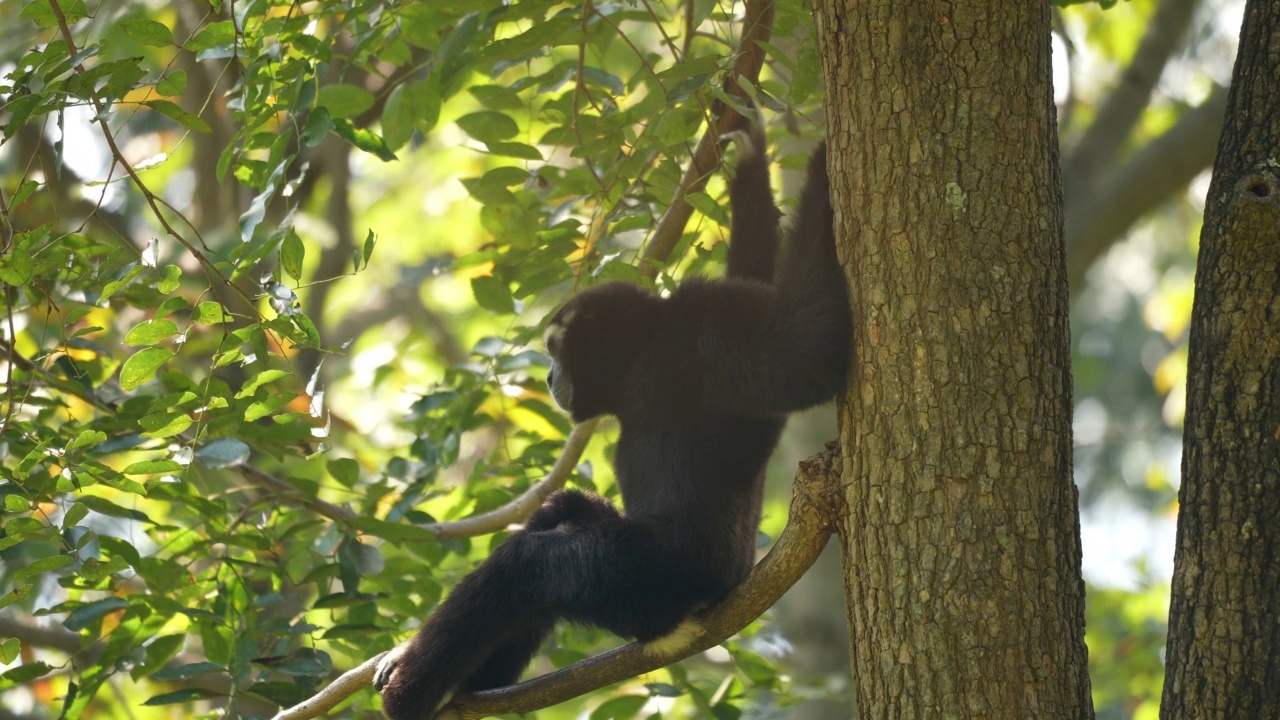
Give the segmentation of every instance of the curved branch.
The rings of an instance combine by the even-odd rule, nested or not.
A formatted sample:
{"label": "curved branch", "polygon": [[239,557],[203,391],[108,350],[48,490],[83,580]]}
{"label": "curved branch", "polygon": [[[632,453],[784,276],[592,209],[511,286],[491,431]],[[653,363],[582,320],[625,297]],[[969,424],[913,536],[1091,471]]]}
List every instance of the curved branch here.
{"label": "curved branch", "polygon": [[1227,89],[1219,87],[1199,106],[1185,112],[1173,127],[1138,151],[1124,164],[1098,176],[1088,185],[1065,197],[1065,240],[1070,288],[1078,288],[1091,264],[1100,256],[1140,218],[1186,186],[1198,174],[1212,166],[1226,111]]}
{"label": "curved branch", "polygon": [[544,478],[516,498],[504,505],[489,512],[455,521],[430,524],[421,526],[435,534],[438,539],[448,539],[479,536],[499,531],[513,524],[521,522],[540,506],[547,496],[564,485],[588,444],[599,420],[593,419],[577,425],[566,439],[564,446],[554,465]]}
{"label": "curved branch", "polygon": [[1200,0],[1166,0],[1160,3],[1132,60],[1122,74],[1117,85],[1105,99],[1095,120],[1085,132],[1072,152],[1065,158],[1062,169],[1064,189],[1069,196],[1080,187],[1091,185],[1097,173],[1111,161],[1116,152],[1128,137],[1150,100],[1152,91],[1169,59],[1178,48]]}
{"label": "curved branch", "polygon": [[[772,549],[724,600],[697,618],[700,631],[690,646],[658,653],[638,643],[631,643],[560,670],[513,686],[458,696],[437,716],[437,720],[488,717],[499,714],[522,713],[544,708],[695,655],[726,640],[768,610],[816,561],[841,515],[839,452],[830,448],[823,453],[801,463],[793,484],[793,495],[788,522]],[[276,715],[272,720],[309,720],[324,714],[373,681],[373,673],[384,652],[342,675],[317,695]]]}

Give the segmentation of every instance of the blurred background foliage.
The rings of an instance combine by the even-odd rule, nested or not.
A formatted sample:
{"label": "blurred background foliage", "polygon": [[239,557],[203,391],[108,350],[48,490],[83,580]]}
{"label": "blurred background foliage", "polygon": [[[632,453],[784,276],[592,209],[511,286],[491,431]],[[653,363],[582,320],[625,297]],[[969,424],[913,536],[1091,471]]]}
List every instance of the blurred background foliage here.
{"label": "blurred background foliage", "polygon": [[[4,284],[0,456],[0,718],[265,717],[312,694],[335,674],[406,638],[447,589],[506,535],[439,541],[423,525],[499,508],[544,476],[571,427],[544,392],[540,332],[546,314],[577,288],[614,278],[669,288],[687,273],[720,273],[729,219],[722,172],[687,199],[696,211],[665,263],[641,260],[658,219],[667,211],[694,146],[722,102],[744,7],[705,0],[567,4],[545,0],[238,2],[0,0],[0,279]],[[1073,308],[1077,481],[1081,489],[1092,682],[1099,718],[1155,717],[1162,674],[1195,243],[1243,3],[1236,0],[1138,0],[1057,7],[1054,41]],[[839,566],[822,562],[773,612],[722,648],[538,717],[851,717]],[[805,153],[823,133],[821,82],[810,13],[799,0],[777,0],[760,89],[784,203],[793,196]],[[774,463],[760,544],[781,530],[794,464],[835,434],[830,410],[798,417]],[[618,642],[596,631],[561,626],[532,671],[562,667]],[[612,427],[606,422],[569,482],[611,496]],[[343,717],[378,717],[376,695],[365,691],[340,710]]]}

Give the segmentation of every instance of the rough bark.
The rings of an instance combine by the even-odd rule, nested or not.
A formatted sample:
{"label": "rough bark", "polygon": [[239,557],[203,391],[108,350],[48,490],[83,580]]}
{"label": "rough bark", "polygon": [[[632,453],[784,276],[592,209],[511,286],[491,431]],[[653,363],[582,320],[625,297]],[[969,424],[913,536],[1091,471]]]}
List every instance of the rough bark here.
{"label": "rough bark", "polygon": [[856,704],[860,719],[903,717],[1092,718],[1085,644],[1077,501],[1071,478],[1069,331],[1055,113],[1050,89],[1049,4],[1039,3],[847,0],[815,3],[827,91],[831,172],[842,261],[850,275],[856,361],[841,418],[848,514],[842,532]]}
{"label": "rough bark", "polygon": [[1271,0],[1248,1],[1225,121],[1210,187],[1198,264],[1191,330],[1182,482],[1162,713],[1163,718],[1280,718],[1280,487],[1280,93],[1280,5]]}

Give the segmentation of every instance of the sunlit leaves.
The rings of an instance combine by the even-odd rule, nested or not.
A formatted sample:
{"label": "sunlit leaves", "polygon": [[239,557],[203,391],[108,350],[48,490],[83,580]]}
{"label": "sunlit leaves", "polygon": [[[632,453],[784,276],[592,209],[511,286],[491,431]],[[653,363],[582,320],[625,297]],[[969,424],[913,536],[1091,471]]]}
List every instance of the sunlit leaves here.
{"label": "sunlit leaves", "polygon": [[432,74],[427,80],[399,85],[391,92],[383,109],[382,122],[385,143],[392,150],[398,149],[406,143],[415,129],[425,133],[434,128],[438,120],[442,101],[440,85],[437,74]]}
{"label": "sunlit leaves", "polygon": [[145,100],[143,104],[162,114],[176,121],[187,129],[206,134],[211,132],[210,126],[202,119],[181,109],[178,105],[169,100]]}
{"label": "sunlit leaves", "polygon": [[150,381],[158,369],[173,356],[173,352],[162,348],[150,347],[138,352],[125,361],[120,374],[120,383],[122,388],[126,390],[133,390]]}
{"label": "sunlit leaves", "polygon": [[291,226],[286,233],[281,245],[280,254],[281,265],[287,274],[295,280],[301,279],[302,265],[305,254],[305,247],[301,239]]}
{"label": "sunlit leaves", "polygon": [[163,47],[172,43],[172,35],[168,27],[159,22],[144,18],[138,18],[124,22],[120,25],[126,34],[144,44],[156,47]]}
{"label": "sunlit leaves", "polygon": [[12,285],[19,286],[30,282],[32,278],[32,259],[26,248],[17,247],[10,253],[0,256],[0,281]]}
{"label": "sunlit leaves", "polygon": [[487,310],[497,313],[510,313],[514,311],[514,300],[508,287],[505,283],[492,276],[482,276],[471,280],[472,290],[477,303]]}
{"label": "sunlit leaves", "polygon": [[250,454],[248,446],[243,442],[234,438],[220,438],[206,445],[198,450],[195,455],[205,466],[214,469],[241,464],[248,460]]}
{"label": "sunlit leaves", "polygon": [[[405,6],[235,3],[226,13],[176,22],[171,7],[130,5],[90,26],[82,1],[59,0],[78,46],[69,50],[48,1],[38,0],[17,17],[4,115],[6,138],[26,128],[5,186],[16,232],[0,258],[0,280],[11,285],[22,398],[0,456],[0,473],[21,482],[4,492],[0,547],[24,579],[0,596],[0,604],[69,620],[97,649],[93,661],[77,665],[64,704],[83,715],[117,701],[96,691],[122,667],[143,684],[118,683],[130,706],[193,703],[204,691],[148,685],[217,679],[237,697],[299,700],[334,669],[324,645],[340,647],[343,659],[389,646],[403,618],[419,618],[494,540],[440,542],[423,524],[462,517],[508,502],[546,472],[571,424],[547,399],[537,323],[576,284],[635,275],[636,251],[679,180],[687,144],[705,120],[703,90],[723,67],[724,45],[694,37],[693,73],[646,43],[654,19],[610,5],[584,23],[574,8],[536,3],[418,3]],[[106,122],[151,196],[122,171],[62,157],[87,139],[105,148],[98,119]],[[348,507],[358,518],[337,523],[305,504],[314,499]],[[573,482],[607,492],[612,478],[582,470]],[[30,681],[48,670],[31,662],[0,682]],[[623,14],[640,56],[608,25]],[[262,490],[252,473],[268,472],[291,488]],[[335,221],[365,232],[335,243]],[[723,198],[714,190],[699,199],[710,214]],[[32,164],[30,142],[55,160]],[[624,697],[604,710],[621,712],[638,700]],[[309,317],[312,301],[325,295],[323,314]],[[559,652],[582,655],[584,640]],[[337,161],[353,170],[344,186]]]}
{"label": "sunlit leaves", "polygon": [[332,121],[332,132],[359,149],[387,162],[397,160],[396,156],[379,135],[373,131],[356,127],[351,121],[336,117]]}
{"label": "sunlit leaves", "polygon": [[196,52],[220,51],[229,52],[231,46],[235,41],[235,28],[232,22],[228,20],[211,23],[204,26],[189,40],[184,44],[184,48],[189,51]]}
{"label": "sunlit leaves", "polygon": [[516,135],[519,129],[515,121],[507,115],[492,111],[481,111],[460,117],[456,122],[467,134],[482,142],[494,142],[508,139]]}
{"label": "sunlit leaves", "polygon": [[68,23],[74,23],[86,17],[88,13],[86,3],[82,0],[57,0],[58,11],[56,13],[47,0],[30,0],[24,7],[20,14],[21,18],[33,21],[42,28],[54,28],[58,26],[60,21]]}
{"label": "sunlit leaves", "polygon": [[145,321],[134,326],[125,336],[124,343],[131,346],[147,346],[154,345],[167,338],[179,333],[177,326],[172,320],[161,318]]}
{"label": "sunlit leaves", "polygon": [[348,118],[358,115],[369,109],[374,104],[374,97],[370,92],[358,86],[346,84],[327,85],[320,88],[316,102],[318,106],[327,108],[333,117]]}
{"label": "sunlit leaves", "polygon": [[176,70],[167,74],[156,86],[156,90],[159,94],[169,96],[178,96],[187,88],[188,77],[186,72],[181,70]]}
{"label": "sunlit leaves", "polygon": [[107,614],[123,610],[129,606],[129,602],[121,598],[112,597],[92,602],[81,604],[66,617],[62,624],[69,630],[78,631],[101,619]]}

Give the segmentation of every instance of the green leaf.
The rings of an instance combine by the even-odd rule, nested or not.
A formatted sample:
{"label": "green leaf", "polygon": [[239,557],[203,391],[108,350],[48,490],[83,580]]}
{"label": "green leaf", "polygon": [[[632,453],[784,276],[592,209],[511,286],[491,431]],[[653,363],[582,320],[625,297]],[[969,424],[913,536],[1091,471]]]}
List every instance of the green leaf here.
{"label": "green leaf", "polygon": [[156,438],[170,437],[184,431],[193,424],[193,420],[188,414],[180,413],[157,413],[144,416],[138,422],[147,432],[142,433],[143,437]]}
{"label": "green leaf", "polygon": [[492,276],[483,276],[472,279],[471,284],[474,296],[480,306],[492,312],[503,314],[514,312],[514,302],[509,288],[507,284]]}
{"label": "green leaf", "polygon": [[55,555],[36,560],[15,574],[15,581],[21,582],[31,577],[53,571],[74,563],[76,559],[73,555]]}
{"label": "green leaf", "polygon": [[88,508],[78,503],[74,503],[64,514],[63,523],[64,530],[75,526],[87,516]]}
{"label": "green leaf", "polygon": [[167,349],[151,347],[140,351],[129,358],[123,365],[120,372],[120,386],[127,391],[133,390],[151,381],[158,369],[171,358],[175,355]]}
{"label": "green leaf", "polygon": [[248,460],[250,453],[249,447],[242,441],[232,438],[221,438],[209,443],[196,452],[195,456],[208,468],[217,469],[241,464]]}
{"label": "green leaf", "polygon": [[217,692],[197,688],[189,688],[151,697],[141,704],[145,706],[159,706],[175,704],[185,704],[205,699],[223,697]]}
{"label": "green leaf", "polygon": [[117,597],[110,597],[82,605],[70,613],[62,623],[67,629],[78,632],[108,614],[114,612],[128,608],[129,604],[127,600]]}
{"label": "green leaf", "polygon": [[186,299],[180,296],[167,298],[155,311],[153,315],[157,318],[162,318],[175,312],[181,310],[188,308],[189,304]]}
{"label": "green leaf", "polygon": [[172,292],[177,289],[180,284],[182,271],[178,266],[171,264],[165,266],[163,273],[163,279],[158,282],[157,289],[163,294],[167,294]]}
{"label": "green leaf", "polygon": [[179,96],[186,89],[188,81],[188,74],[184,71],[178,70],[169,73],[160,81],[156,84],[156,90],[159,94],[167,96]]}
{"label": "green leaf", "polygon": [[52,668],[42,661],[25,663],[0,674],[0,691],[6,690],[19,685],[25,684],[50,672]]}
{"label": "green leaf", "polygon": [[142,322],[130,329],[123,340],[125,344],[131,346],[149,346],[154,345],[158,342],[179,333],[175,323],[168,319],[161,318]]}
{"label": "green leaf", "polygon": [[473,12],[466,15],[459,20],[436,49],[433,58],[442,73],[447,76],[456,72],[464,60],[466,50],[470,45],[480,25],[480,13]]}
{"label": "green leaf", "polygon": [[144,44],[155,47],[164,47],[172,43],[172,34],[168,27],[161,23],[150,19],[135,19],[123,22],[121,26],[126,34]]}
{"label": "green leaf", "polygon": [[35,190],[40,187],[40,183],[28,179],[21,184],[11,200],[10,207],[15,208],[20,207]]}
{"label": "green leaf", "polygon": [[135,262],[130,262],[120,271],[118,271],[118,277],[106,283],[103,288],[97,302],[102,303],[114,295],[120,289],[129,283],[142,271],[143,267],[139,264]]}
{"label": "green leaf", "polygon": [[305,247],[293,227],[289,227],[281,246],[280,253],[280,261],[286,273],[296,281],[300,279],[305,252]]}
{"label": "green leaf", "polygon": [[252,403],[245,411],[244,418],[246,422],[253,422],[257,420],[270,415],[289,403],[296,395],[292,393],[282,393],[282,394],[271,396],[264,400]]}
{"label": "green leaf", "polygon": [[629,720],[637,714],[648,701],[649,697],[640,695],[626,695],[613,698],[601,704],[590,715],[590,720]]}
{"label": "green leaf", "polygon": [[235,42],[235,29],[232,21],[228,20],[209,24],[204,27],[192,38],[185,43],[185,49],[192,52],[198,52],[220,47],[228,47]]}
{"label": "green leaf", "polygon": [[289,707],[297,704],[311,697],[313,692],[302,685],[295,683],[279,681],[256,682],[247,688],[248,693],[262,697],[280,706]]}
{"label": "green leaf", "polygon": [[373,230],[369,229],[365,240],[362,247],[362,253],[363,265],[366,269],[377,241],[377,237]]}
{"label": "green leaf", "polygon": [[188,129],[204,134],[210,134],[212,131],[210,127],[204,120],[184,110],[176,104],[168,100],[157,99],[144,101],[143,104],[172,119]]}
{"label": "green leaf", "polygon": [[200,634],[204,647],[206,657],[213,662],[224,664],[231,660],[231,649],[234,645],[234,639],[229,628],[223,625],[210,622],[200,622]]}
{"label": "green leaf", "polygon": [[325,85],[319,89],[316,102],[317,106],[328,108],[332,117],[347,118],[358,115],[369,109],[374,103],[375,99],[372,93],[358,86],[346,84]]}
{"label": "green leaf", "polygon": [[77,502],[94,511],[107,516],[141,521],[151,523],[150,519],[146,514],[139,511],[122,507],[107,499],[91,495],[82,495],[77,498]]}
{"label": "green leaf", "polygon": [[280,369],[267,369],[255,375],[246,382],[235,396],[236,399],[241,399],[247,397],[252,396],[257,389],[264,384],[272,382],[288,375],[288,372]]}
{"label": "green leaf", "polygon": [[16,247],[10,252],[0,257],[0,281],[15,286],[22,286],[30,282],[33,276],[32,259],[26,247]]}
{"label": "green leaf", "polygon": [[490,110],[500,111],[505,110],[519,110],[525,107],[525,103],[516,91],[502,85],[479,85],[468,88],[468,92],[481,102],[484,107]]}
{"label": "green leaf", "polygon": [[535,147],[523,143],[509,142],[495,142],[486,142],[486,147],[492,154],[528,160],[537,161],[543,160],[541,152]]}
{"label": "green leaf", "polygon": [[438,75],[433,75],[422,81],[398,85],[389,96],[383,109],[382,126],[385,140],[390,148],[397,149],[403,146],[411,136],[415,127],[424,133],[433,128],[438,121],[442,98]]}
{"label": "green leaf", "polygon": [[[47,0],[32,0],[21,10],[20,17],[33,21],[39,26],[45,28],[53,28],[58,27],[58,20]],[[71,24],[87,17],[87,7],[84,0],[58,0],[58,5],[67,23]]]}
{"label": "green leaf", "polygon": [[81,448],[102,443],[107,440],[106,434],[100,431],[85,430],[79,433],[75,439],[65,448],[67,452]]}
{"label": "green leaf", "polygon": [[19,513],[25,512],[31,509],[31,504],[20,495],[16,494],[6,494],[4,497],[4,507],[8,512]]}
{"label": "green leaf", "polygon": [[159,637],[146,646],[146,659],[142,665],[134,669],[131,673],[135,680],[157,671],[179,653],[185,641],[185,634],[173,634]]}
{"label": "green leaf", "polygon": [[10,664],[17,658],[21,648],[21,642],[15,638],[8,638],[0,642],[0,664]]}
{"label": "green leaf", "polygon": [[150,460],[132,463],[124,468],[121,472],[127,475],[153,474],[166,473],[177,473],[183,471],[183,466],[175,461],[171,460]]}
{"label": "green leaf", "polygon": [[183,681],[200,675],[212,673],[224,673],[228,670],[222,665],[209,662],[197,662],[163,668],[151,675],[152,679],[160,681]]}
{"label": "green leaf", "polygon": [[493,111],[483,111],[465,115],[455,120],[459,127],[472,137],[482,142],[495,142],[505,140],[518,134],[519,128],[515,121],[507,115]]}
{"label": "green leaf", "polygon": [[387,146],[379,135],[369,130],[356,128],[351,121],[340,118],[334,118],[332,129],[334,133],[359,149],[387,162],[398,159],[395,155]]}
{"label": "green leaf", "polygon": [[[349,458],[336,458],[328,461],[326,464],[330,476],[348,488],[353,487],[359,477],[359,465],[356,460]],[[27,505],[24,500],[23,504],[24,510]]]}
{"label": "green leaf", "polygon": [[320,107],[313,110],[308,113],[302,136],[304,144],[309,147],[316,147],[333,127],[331,116],[328,109]]}
{"label": "green leaf", "polygon": [[221,304],[215,301],[204,301],[199,304],[192,315],[192,321],[200,324],[209,325],[221,324],[230,322],[234,319],[230,314],[226,312]]}
{"label": "green leaf", "polygon": [[368,517],[358,517],[353,519],[348,523],[353,527],[365,533],[391,541],[420,542],[436,542],[437,538],[435,534],[425,528],[405,523],[393,523]]}

